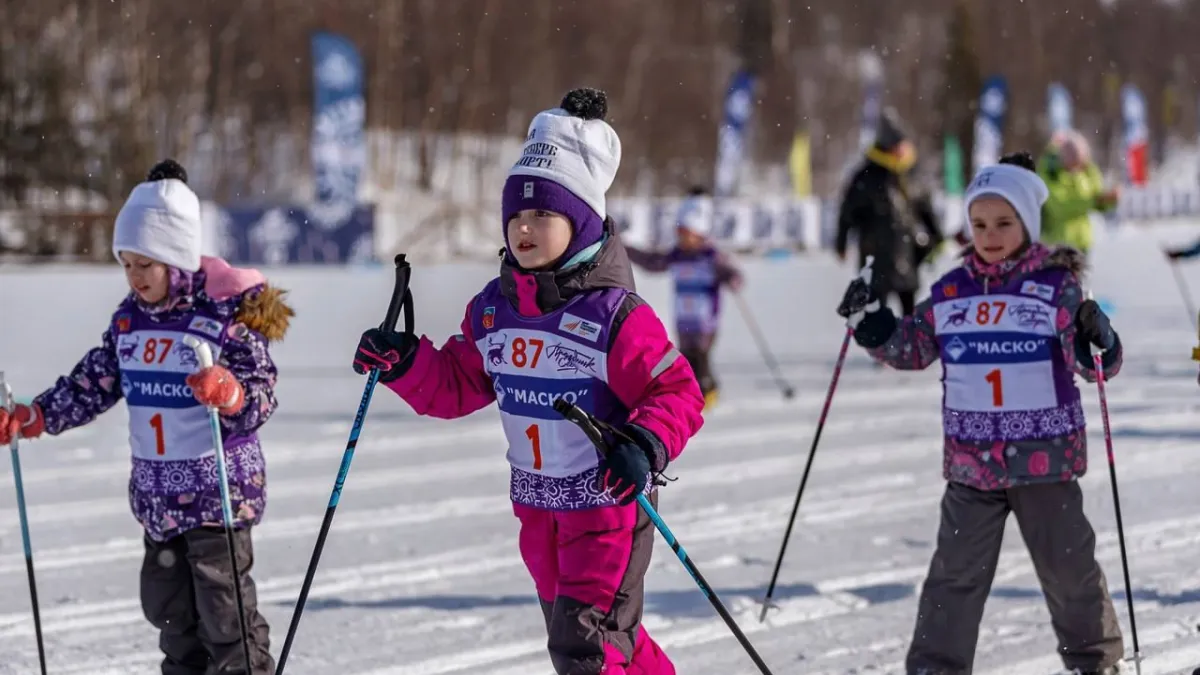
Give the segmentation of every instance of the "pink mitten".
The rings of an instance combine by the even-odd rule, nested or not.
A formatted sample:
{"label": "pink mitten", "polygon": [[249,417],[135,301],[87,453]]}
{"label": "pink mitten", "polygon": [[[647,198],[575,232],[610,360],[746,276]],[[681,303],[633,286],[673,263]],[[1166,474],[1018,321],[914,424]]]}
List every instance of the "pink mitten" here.
{"label": "pink mitten", "polygon": [[8,410],[0,408],[0,445],[6,446],[10,445],[14,437],[25,439],[33,439],[45,432],[45,424],[43,414],[39,406],[35,405],[23,405],[17,404],[11,414]]}
{"label": "pink mitten", "polygon": [[244,389],[233,374],[227,369],[221,366],[212,366],[200,370],[187,377],[186,382],[193,390],[195,399],[206,406],[215,407],[222,415],[233,415],[238,413],[244,405]]}

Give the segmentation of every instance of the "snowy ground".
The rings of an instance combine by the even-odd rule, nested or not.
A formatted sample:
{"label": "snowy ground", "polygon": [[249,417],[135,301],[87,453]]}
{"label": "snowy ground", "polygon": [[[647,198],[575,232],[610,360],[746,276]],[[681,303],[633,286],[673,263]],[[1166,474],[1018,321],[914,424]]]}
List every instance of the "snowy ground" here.
{"label": "snowy ground", "polygon": [[[842,329],[832,311],[849,271],[818,257],[747,264],[751,303],[799,392],[791,403],[780,400],[732,304],[717,356],[724,400],[672,470],[679,480],[663,490],[661,512],[777,674],[899,673],[936,528],[941,484],[938,367],[914,375],[875,370],[854,350],[839,387],[777,593],[781,607],[761,626],[756,616],[836,356]],[[547,675],[542,616],[516,550],[500,428],[491,409],[453,423],[418,419],[392,394],[381,390],[371,410],[289,665],[288,673]],[[1189,351],[1196,341],[1169,271],[1143,233],[1129,233],[1104,241],[1097,253],[1096,294],[1111,302],[1127,348],[1126,367],[1109,392],[1145,674],[1187,673],[1200,662],[1200,452],[1200,393]],[[128,459],[123,409],[114,410],[91,426],[25,447],[23,463],[52,674],[156,673],[156,636],[141,615],[137,594],[142,544],[126,503]],[[390,271],[382,269],[350,271],[281,270],[272,273],[301,310],[292,335],[278,349],[281,409],[264,431],[271,494],[265,522],[255,535],[259,597],[279,650],[363,384],[345,365],[358,330],[379,320],[390,286]],[[94,343],[121,292],[120,272],[113,268],[0,269],[4,317],[43,317],[0,330],[0,363],[22,396],[38,392]],[[667,548],[660,543],[648,582],[645,622],[686,675],[728,675],[757,672]],[[977,662],[978,673],[1049,674],[1059,669],[1045,605],[1016,531],[1009,536],[982,630]],[[36,659],[22,551],[9,470],[0,479],[0,673],[35,673]],[[1085,387],[1092,441],[1091,471],[1083,481],[1101,558],[1131,644],[1095,388]],[[415,269],[418,327],[441,338],[456,325],[468,296],[492,272],[489,265]],[[643,277],[643,292],[657,307],[669,308],[665,280]],[[1153,237],[1178,241],[1197,233],[1196,228],[1156,229]],[[1200,263],[1187,274],[1200,294]]]}

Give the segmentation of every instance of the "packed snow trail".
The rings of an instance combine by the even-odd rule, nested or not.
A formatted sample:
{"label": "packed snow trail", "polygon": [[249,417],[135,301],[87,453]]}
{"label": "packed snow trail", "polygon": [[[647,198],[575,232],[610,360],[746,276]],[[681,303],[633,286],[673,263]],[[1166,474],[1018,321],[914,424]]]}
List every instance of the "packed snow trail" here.
{"label": "packed snow trail", "polygon": [[[776,593],[780,607],[760,625],[757,614],[844,329],[832,311],[851,272],[816,257],[747,263],[747,297],[797,394],[784,402],[736,313],[730,313],[716,353],[722,401],[669,474],[680,479],[662,490],[660,512],[777,674],[900,673],[935,532],[942,489],[939,368],[913,374],[877,370],[853,347],[832,407]],[[490,409],[452,423],[417,418],[390,392],[380,391],[373,403],[287,671],[387,675],[550,675],[542,617],[517,550],[500,426]],[[1126,351],[1126,368],[1110,384],[1110,408],[1145,674],[1188,673],[1200,663],[1200,451],[1200,389],[1189,353],[1196,340],[1170,276],[1143,233],[1102,240],[1095,253],[1095,294],[1111,299]],[[51,673],[155,673],[160,656],[137,599],[141,536],[126,503],[129,460],[123,405],[87,428],[23,445],[24,472]],[[278,652],[325,506],[362,384],[347,365],[359,330],[376,322],[389,293],[391,269],[366,270],[272,269],[271,279],[291,291],[299,312],[293,332],[278,350],[280,411],[264,429],[269,498],[265,521],[255,532],[255,578]],[[16,316],[41,315],[50,295],[69,304],[37,325],[0,329],[0,360],[21,398],[46,387],[93,344],[121,294],[121,273],[113,268],[0,270]],[[1027,556],[1012,524],[983,623],[976,666],[985,675],[1054,673],[1059,667],[1049,618]],[[685,675],[727,675],[757,672],[661,540],[647,582],[646,623]],[[11,476],[0,472],[0,674],[36,672],[36,657]],[[420,330],[441,338],[455,329],[465,302],[493,271],[490,265],[424,268],[414,263],[413,287]],[[1098,550],[1124,627],[1128,626],[1095,388],[1083,384],[1091,441],[1085,505],[1099,536]],[[665,281],[639,277],[641,293],[665,312],[670,308]],[[1200,290],[1200,266],[1183,266],[1186,277]],[[1192,233],[1182,229],[1154,235],[1182,242]]]}

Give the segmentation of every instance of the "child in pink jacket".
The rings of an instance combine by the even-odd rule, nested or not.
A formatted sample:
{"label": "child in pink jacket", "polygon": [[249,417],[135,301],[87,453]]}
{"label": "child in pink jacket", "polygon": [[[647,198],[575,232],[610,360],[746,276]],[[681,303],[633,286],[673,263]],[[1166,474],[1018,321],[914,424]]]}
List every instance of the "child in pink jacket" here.
{"label": "child in pink jacket", "polygon": [[[499,275],[469,302],[459,333],[438,349],[427,339],[373,329],[364,332],[353,361],[356,372],[379,368],[381,381],[421,414],[448,419],[462,417],[497,401],[509,447],[513,509],[521,524],[519,547],[538,594],[548,627],[550,660],[559,675],[656,675],[676,672],[672,664],[641,626],[644,576],[649,565],[655,528],[633,501],[642,492],[655,501],[654,480],[701,427],[703,400],[692,370],[669,339],[655,311],[635,294],[630,262],[606,214],[605,196],[620,163],[620,140],[604,119],[607,107],[604,92],[582,88],[568,93],[560,107],[541,112],[531,122],[521,157],[509,172],[502,198],[506,251]],[[577,427],[563,419],[551,406],[559,397],[620,428],[626,438],[613,439],[612,450],[603,457]]]}

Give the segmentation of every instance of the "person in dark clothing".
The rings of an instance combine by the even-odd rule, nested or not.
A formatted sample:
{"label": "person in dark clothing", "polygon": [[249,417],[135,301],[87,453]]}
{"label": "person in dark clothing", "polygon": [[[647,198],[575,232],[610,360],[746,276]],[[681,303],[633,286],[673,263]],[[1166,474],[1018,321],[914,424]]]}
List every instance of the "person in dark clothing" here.
{"label": "person in dark clothing", "polygon": [[874,256],[874,285],[879,296],[886,299],[893,293],[898,296],[904,315],[911,314],[915,305],[915,293],[920,285],[918,266],[933,252],[943,239],[928,191],[917,182],[912,170],[916,160],[916,149],[899,124],[893,111],[887,110],[881,116],[875,142],[867,151],[865,158],[848,183],[840,209],[835,247],[838,258],[844,261],[849,237],[852,232],[856,235],[860,269],[868,256]]}

